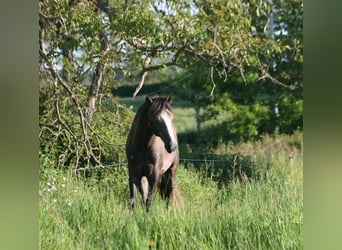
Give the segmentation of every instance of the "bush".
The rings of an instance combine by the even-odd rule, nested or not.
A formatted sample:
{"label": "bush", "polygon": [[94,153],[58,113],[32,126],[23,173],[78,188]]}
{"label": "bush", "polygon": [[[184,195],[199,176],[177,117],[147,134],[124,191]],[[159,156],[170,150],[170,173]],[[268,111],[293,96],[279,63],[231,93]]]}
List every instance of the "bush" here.
{"label": "bush", "polygon": [[[40,129],[39,137],[40,141],[39,156],[41,169],[48,168],[67,168],[72,165],[75,168],[87,165],[95,165],[99,163],[94,161],[94,157],[103,164],[110,164],[125,161],[124,146],[128,131],[134,115],[132,111],[128,108],[119,104],[116,99],[109,97],[100,97],[97,105],[97,109],[93,116],[91,125],[85,132],[82,126],[79,111],[74,103],[63,89],[56,90],[53,86],[53,84],[42,81],[40,88],[39,121]],[[81,104],[81,108],[85,109],[84,103],[86,103],[86,90],[78,86],[78,99]]]}

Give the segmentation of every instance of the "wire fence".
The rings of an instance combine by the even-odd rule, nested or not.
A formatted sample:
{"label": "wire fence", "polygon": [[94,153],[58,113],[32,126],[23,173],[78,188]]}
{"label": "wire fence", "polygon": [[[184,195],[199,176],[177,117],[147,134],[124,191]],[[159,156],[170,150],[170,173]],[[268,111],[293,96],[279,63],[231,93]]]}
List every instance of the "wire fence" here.
{"label": "wire fence", "polygon": [[[40,171],[40,175],[50,175],[64,173],[68,173],[72,172],[75,173],[83,171],[89,171],[101,169],[106,169],[127,166],[128,162],[123,162],[114,164],[106,165],[101,165],[95,166],[85,167],[74,169],[57,170],[53,171]],[[179,161],[184,162],[202,163],[206,163],[225,162],[229,162],[228,160],[220,159],[205,159],[187,158],[180,158]]]}

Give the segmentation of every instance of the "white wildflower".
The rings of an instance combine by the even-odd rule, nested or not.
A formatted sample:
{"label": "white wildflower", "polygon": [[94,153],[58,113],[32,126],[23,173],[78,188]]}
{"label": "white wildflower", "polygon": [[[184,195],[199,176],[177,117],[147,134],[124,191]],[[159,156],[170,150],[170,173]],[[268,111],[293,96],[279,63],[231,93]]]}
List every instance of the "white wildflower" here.
{"label": "white wildflower", "polygon": [[71,206],[72,204],[72,200],[71,199],[67,199],[66,201],[68,206]]}

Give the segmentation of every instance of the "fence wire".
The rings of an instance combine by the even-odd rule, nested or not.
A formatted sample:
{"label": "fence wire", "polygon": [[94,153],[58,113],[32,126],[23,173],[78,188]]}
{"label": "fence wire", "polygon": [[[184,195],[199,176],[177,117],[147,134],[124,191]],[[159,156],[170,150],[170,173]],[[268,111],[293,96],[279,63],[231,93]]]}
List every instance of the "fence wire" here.
{"label": "fence wire", "polygon": [[[126,162],[123,162],[114,164],[106,165],[102,165],[86,167],[74,169],[70,169],[51,171],[40,171],[40,175],[51,175],[63,173],[69,173],[71,172],[76,173],[82,171],[90,171],[98,169],[102,169],[113,168],[118,167],[127,166],[128,163]],[[186,162],[201,162],[205,163],[220,162],[228,162],[228,160],[220,159],[205,159],[187,158],[180,158],[179,161]]]}

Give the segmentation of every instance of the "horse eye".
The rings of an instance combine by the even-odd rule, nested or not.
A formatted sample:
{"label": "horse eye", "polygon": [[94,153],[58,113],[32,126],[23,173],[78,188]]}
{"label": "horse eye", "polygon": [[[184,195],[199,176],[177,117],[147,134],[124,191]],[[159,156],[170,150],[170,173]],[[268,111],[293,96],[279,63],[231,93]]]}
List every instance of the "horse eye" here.
{"label": "horse eye", "polygon": [[158,116],[154,118],[153,121],[156,122],[161,122],[162,119],[161,116]]}

